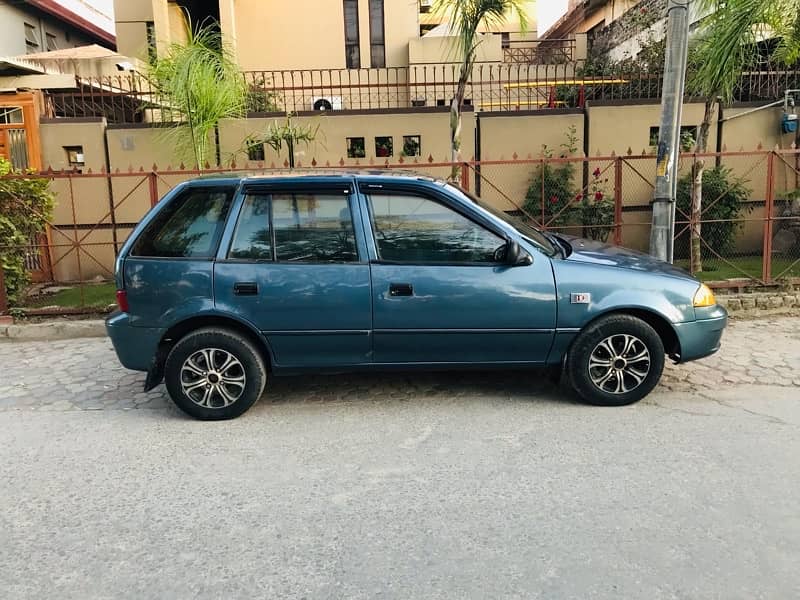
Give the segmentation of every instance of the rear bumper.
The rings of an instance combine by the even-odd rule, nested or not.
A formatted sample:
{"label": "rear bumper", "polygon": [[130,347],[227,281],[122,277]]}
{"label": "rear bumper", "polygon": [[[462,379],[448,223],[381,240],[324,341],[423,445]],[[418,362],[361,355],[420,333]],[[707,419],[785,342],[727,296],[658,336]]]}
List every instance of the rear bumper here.
{"label": "rear bumper", "polygon": [[680,344],[680,362],[682,363],[700,359],[708,356],[720,350],[722,335],[728,320],[727,312],[721,305],[708,308],[697,310],[697,320],[690,322],[675,324],[675,328]]}
{"label": "rear bumper", "polygon": [[152,364],[160,342],[166,330],[157,328],[135,327],[130,324],[129,316],[124,313],[116,312],[106,319],[106,330],[112,342],[115,351],[121,363],[125,368],[138,371],[148,371]]}

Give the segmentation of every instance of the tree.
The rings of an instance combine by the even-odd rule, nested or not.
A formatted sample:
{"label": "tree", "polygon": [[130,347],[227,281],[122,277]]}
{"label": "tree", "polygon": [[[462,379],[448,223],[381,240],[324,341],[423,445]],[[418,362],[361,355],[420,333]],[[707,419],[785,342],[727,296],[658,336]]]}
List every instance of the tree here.
{"label": "tree", "polygon": [[269,125],[262,136],[250,136],[245,141],[246,148],[258,144],[266,144],[279,154],[285,144],[287,148],[289,167],[295,168],[295,148],[301,144],[309,144],[315,141],[319,133],[320,125],[300,124],[294,123],[292,113],[287,113],[285,124],[280,124],[276,121]]}
{"label": "tree", "polygon": [[148,74],[160,98],[165,110],[174,112],[181,123],[169,131],[174,138],[176,152],[181,159],[194,161],[201,170],[207,162],[216,161],[209,139],[222,118],[239,118],[245,115],[248,90],[246,83],[228,49],[223,44],[218,25],[211,23],[190,31],[188,41],[184,44],[176,43],[171,45],[163,58],[154,59]]}
{"label": "tree", "polygon": [[[452,31],[456,37],[455,50],[459,54],[460,69],[456,92],[451,102],[450,125],[451,157],[452,163],[458,163],[459,156],[462,119],[461,112],[467,85],[471,78],[477,50],[481,40],[478,30],[482,23],[489,26],[503,24],[507,13],[512,11],[517,13],[521,29],[527,30],[527,18],[522,6],[521,0],[437,0],[434,10],[443,16],[450,25]],[[459,169],[454,165],[452,177],[456,177]]]}
{"label": "tree", "polygon": [[[694,48],[688,88],[691,93],[705,98],[704,117],[697,130],[695,152],[706,153],[710,127],[719,101],[726,103],[732,101],[736,87],[745,69],[756,64],[762,49],[769,53],[770,58],[788,64],[796,62],[800,56],[800,0],[699,0],[701,9],[710,11]],[[691,271],[702,272],[701,231],[700,221],[702,214],[704,161],[699,157],[692,165],[691,222]],[[778,43],[771,50],[761,43],[767,39],[777,39]]]}

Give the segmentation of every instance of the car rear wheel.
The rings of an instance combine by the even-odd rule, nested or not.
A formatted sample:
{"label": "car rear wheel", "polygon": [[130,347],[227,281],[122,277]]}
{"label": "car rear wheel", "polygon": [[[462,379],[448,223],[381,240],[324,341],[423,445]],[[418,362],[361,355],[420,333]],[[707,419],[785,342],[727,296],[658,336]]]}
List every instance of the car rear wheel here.
{"label": "car rear wheel", "polygon": [[260,352],[248,339],[230,330],[218,328],[203,328],[190,333],[178,341],[169,353],[165,365],[165,383],[172,400],[185,413],[199,420],[222,420],[238,417],[250,408],[262,395],[266,381],[266,369]]}
{"label": "car rear wheel", "polygon": [[612,315],[595,321],[577,337],[567,357],[566,370],[573,388],[580,398],[590,404],[606,406],[620,406],[635,403],[651,392],[661,378],[665,361],[665,351],[662,341],[656,331],[647,323],[639,318],[627,315]]}

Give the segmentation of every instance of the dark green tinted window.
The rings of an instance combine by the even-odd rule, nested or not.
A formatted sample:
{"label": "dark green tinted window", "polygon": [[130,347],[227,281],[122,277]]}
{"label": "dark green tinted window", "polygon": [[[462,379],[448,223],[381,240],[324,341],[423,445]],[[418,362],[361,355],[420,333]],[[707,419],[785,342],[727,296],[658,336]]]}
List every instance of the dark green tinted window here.
{"label": "dark green tinted window", "polygon": [[274,230],[276,257],[277,261],[308,262],[354,262],[358,260],[352,218],[347,196],[306,193],[298,194],[276,194],[272,196],[272,223]]}
{"label": "dark green tinted window", "polygon": [[233,190],[205,190],[197,189],[187,191],[170,201],[169,205],[160,211],[135,243],[131,252],[131,256],[148,257],[208,258],[214,257],[222,233],[233,195]]}
{"label": "dark green tinted window", "polygon": [[272,260],[272,245],[269,218],[270,206],[270,195],[248,195],[245,199],[234,236],[229,258],[238,259],[263,260]]}
{"label": "dark green tinted window", "polygon": [[476,223],[438,202],[417,196],[395,195],[371,195],[369,199],[379,257],[383,260],[408,263],[497,263],[495,253],[506,245],[504,240]]}

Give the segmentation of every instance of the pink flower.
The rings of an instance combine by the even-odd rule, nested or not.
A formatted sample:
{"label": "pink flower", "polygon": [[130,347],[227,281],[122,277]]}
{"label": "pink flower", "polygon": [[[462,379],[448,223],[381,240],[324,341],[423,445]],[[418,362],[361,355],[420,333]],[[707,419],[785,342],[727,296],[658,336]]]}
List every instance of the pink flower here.
{"label": "pink flower", "polygon": [[550,201],[553,205],[554,204],[558,203],[558,199],[559,200],[557,196],[553,195],[552,197],[551,195]]}
{"label": "pink flower", "polygon": [[596,179],[597,178],[601,175],[601,171],[599,167],[594,170],[593,175]]}
{"label": "pink flower", "polygon": [[595,194],[595,199],[596,201],[600,201],[603,200],[604,196],[603,192],[599,191],[598,190]]}

